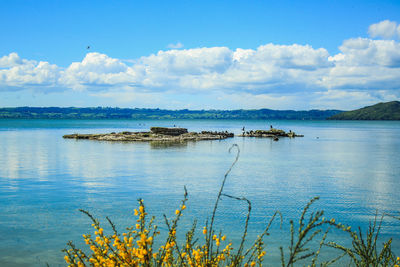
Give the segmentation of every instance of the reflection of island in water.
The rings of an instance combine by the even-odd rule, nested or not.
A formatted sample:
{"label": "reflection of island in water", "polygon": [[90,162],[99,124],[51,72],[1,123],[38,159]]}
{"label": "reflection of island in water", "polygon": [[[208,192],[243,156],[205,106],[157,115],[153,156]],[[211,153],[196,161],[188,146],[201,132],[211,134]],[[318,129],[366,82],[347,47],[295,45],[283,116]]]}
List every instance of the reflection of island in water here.
{"label": "reflection of island in water", "polygon": [[176,149],[182,148],[186,148],[188,145],[188,141],[180,141],[176,142],[172,141],[150,141],[149,144],[151,149],[165,149],[172,148],[170,149],[178,148]]}

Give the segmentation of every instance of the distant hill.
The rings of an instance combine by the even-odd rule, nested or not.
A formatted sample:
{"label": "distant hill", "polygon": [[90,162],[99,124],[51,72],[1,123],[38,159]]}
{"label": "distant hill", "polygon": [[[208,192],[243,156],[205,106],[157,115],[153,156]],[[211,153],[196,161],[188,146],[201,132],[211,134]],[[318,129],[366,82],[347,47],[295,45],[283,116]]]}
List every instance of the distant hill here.
{"label": "distant hill", "polygon": [[351,111],[344,112],[336,114],[328,118],[330,120],[400,120],[400,101],[390,101],[392,102],[380,103],[372,106],[368,106],[363,108]]}
{"label": "distant hill", "polygon": [[342,111],[338,110],[313,110],[305,111],[283,110],[260,109],[256,110],[190,110],[186,109],[180,110],[144,109],[134,108],[136,109],[103,107],[89,108],[80,108],[70,107],[66,108],[54,107],[19,107],[15,108],[0,108],[0,118],[42,119],[247,119],[245,120],[255,119],[272,120],[276,119],[285,120],[323,120]]}

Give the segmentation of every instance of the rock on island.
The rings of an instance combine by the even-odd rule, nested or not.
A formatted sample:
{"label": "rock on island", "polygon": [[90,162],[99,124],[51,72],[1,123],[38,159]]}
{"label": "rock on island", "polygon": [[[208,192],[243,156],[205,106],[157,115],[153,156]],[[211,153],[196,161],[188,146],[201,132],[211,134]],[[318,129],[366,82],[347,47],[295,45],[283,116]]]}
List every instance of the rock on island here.
{"label": "rock on island", "polygon": [[185,128],[181,128],[151,127],[149,132],[132,132],[126,131],[118,133],[113,132],[106,134],[74,134],[64,135],[63,138],[72,139],[83,139],[105,141],[143,141],[176,142],[189,141],[212,140],[217,140],[229,138],[235,135],[226,131],[225,132],[221,132],[203,131],[199,133],[195,132],[190,132]]}

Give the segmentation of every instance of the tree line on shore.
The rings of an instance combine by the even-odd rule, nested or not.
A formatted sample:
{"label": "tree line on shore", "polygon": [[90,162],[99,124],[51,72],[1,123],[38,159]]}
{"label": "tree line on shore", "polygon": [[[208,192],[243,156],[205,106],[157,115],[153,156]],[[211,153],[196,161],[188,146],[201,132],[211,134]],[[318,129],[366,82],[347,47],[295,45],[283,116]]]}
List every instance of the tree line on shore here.
{"label": "tree line on shore", "polygon": [[96,107],[79,108],[75,107],[28,107],[0,108],[0,119],[8,118],[11,119],[146,119],[167,119],[226,119],[249,120],[350,120],[400,120],[400,101],[390,101],[392,102],[380,103],[350,111],[343,111],[334,109],[326,110],[317,110],[319,109],[297,111],[293,110],[252,109],[248,110],[243,109],[233,110],[190,110],[186,109],[176,110],[141,108]]}
{"label": "tree line on shore", "polygon": [[342,111],[337,110],[312,110],[306,111],[284,110],[259,109],[255,110],[187,110],[189,109],[175,110],[136,108],[132,109],[128,108],[96,107],[83,108],[69,107],[65,108],[57,107],[18,107],[14,108],[0,108],[0,118],[25,119],[244,119],[248,120],[255,119],[270,119],[305,120],[323,120]]}

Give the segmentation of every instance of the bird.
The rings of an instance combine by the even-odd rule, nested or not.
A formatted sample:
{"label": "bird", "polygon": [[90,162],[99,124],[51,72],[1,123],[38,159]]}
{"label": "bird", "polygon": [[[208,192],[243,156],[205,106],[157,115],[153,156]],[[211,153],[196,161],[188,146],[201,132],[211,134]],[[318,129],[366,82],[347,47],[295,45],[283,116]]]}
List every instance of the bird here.
{"label": "bird", "polygon": [[91,49],[90,48],[89,44],[87,47],[87,50]]}

